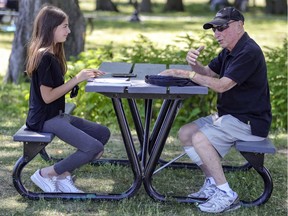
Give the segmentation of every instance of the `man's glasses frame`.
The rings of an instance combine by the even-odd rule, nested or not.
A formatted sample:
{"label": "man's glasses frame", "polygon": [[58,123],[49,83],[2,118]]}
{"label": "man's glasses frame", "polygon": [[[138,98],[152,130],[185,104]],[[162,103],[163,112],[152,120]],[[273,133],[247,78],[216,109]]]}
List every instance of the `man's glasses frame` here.
{"label": "man's glasses frame", "polygon": [[212,31],[215,32],[216,32],[216,30],[220,32],[224,31],[225,29],[229,28],[229,24],[233,23],[234,22],[238,22],[235,20],[230,22],[229,22],[220,26],[212,27]]}

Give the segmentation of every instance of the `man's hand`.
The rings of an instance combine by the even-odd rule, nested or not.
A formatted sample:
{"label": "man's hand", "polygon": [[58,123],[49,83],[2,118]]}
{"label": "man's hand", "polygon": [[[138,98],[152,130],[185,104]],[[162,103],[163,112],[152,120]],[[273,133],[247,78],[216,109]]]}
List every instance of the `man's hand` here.
{"label": "man's hand", "polygon": [[198,57],[200,53],[204,48],[204,46],[200,46],[197,50],[192,49],[188,51],[186,58],[187,61],[189,65],[196,65],[196,62]]}
{"label": "man's hand", "polygon": [[189,78],[189,75],[190,71],[183,70],[177,69],[167,69],[159,73],[159,75],[167,76],[171,76],[183,78]]}

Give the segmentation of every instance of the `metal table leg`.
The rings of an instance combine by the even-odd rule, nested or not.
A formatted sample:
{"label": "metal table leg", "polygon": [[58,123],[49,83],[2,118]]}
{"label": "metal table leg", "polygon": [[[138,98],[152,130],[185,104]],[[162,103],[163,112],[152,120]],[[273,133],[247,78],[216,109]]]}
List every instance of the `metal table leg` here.
{"label": "metal table leg", "polygon": [[[180,100],[176,100],[171,103],[169,110],[168,108],[168,110],[160,129],[159,129],[157,138],[153,147],[150,157],[146,166],[146,168],[144,171],[144,177],[143,181],[145,189],[148,195],[152,198],[156,200],[163,201],[167,201],[167,197],[161,194],[156,191],[152,184],[152,176],[163,149],[170,130],[177,113],[179,105],[180,105],[181,101]],[[174,200],[175,199],[179,202],[198,202],[205,201],[202,199],[194,199],[187,197],[173,196]],[[157,131],[154,132],[157,133]]]}

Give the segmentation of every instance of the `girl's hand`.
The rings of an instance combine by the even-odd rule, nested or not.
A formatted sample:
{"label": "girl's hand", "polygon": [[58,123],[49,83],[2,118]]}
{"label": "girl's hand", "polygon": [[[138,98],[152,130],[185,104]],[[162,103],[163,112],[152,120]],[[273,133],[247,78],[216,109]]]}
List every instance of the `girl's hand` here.
{"label": "girl's hand", "polygon": [[97,69],[84,69],[80,71],[76,76],[76,78],[79,83],[83,81],[87,80],[91,78],[95,78],[101,76],[105,74],[105,72],[103,72]]}

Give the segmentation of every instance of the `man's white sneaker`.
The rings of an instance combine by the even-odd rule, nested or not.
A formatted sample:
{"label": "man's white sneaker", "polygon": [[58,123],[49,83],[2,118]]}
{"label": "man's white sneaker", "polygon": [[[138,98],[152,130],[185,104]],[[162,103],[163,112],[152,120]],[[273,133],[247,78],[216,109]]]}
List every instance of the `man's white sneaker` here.
{"label": "man's white sneaker", "polygon": [[37,170],[30,178],[33,182],[36,185],[40,188],[45,192],[52,193],[58,193],[62,191],[59,191],[56,184],[57,178],[58,177],[49,178],[45,178],[40,175],[40,170]]}
{"label": "man's white sneaker", "polygon": [[241,206],[237,193],[234,192],[234,196],[233,197],[229,196],[226,192],[221,190],[215,186],[216,190],[216,191],[213,196],[212,196],[205,202],[197,205],[197,206],[200,210],[204,212],[215,213],[220,213],[228,211],[231,211],[240,208]]}
{"label": "man's white sneaker", "polygon": [[71,176],[66,176],[66,177],[62,179],[58,178],[56,183],[60,191],[66,193],[84,193],[84,192],[80,190],[75,186]]}
{"label": "man's white sneaker", "polygon": [[195,198],[200,198],[207,199],[211,197],[216,191],[215,192],[216,185],[210,183],[209,179],[205,179],[205,181],[203,185],[198,192],[193,193],[188,195],[188,197]]}

